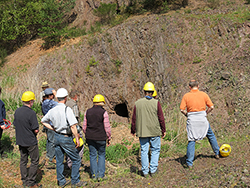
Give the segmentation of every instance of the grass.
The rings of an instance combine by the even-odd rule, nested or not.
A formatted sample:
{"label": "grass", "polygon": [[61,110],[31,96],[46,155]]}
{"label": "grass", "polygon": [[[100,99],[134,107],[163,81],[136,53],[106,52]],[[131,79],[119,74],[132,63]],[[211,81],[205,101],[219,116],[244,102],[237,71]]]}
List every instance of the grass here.
{"label": "grass", "polygon": [[106,159],[111,162],[114,163],[120,163],[122,159],[125,159],[127,157],[129,153],[128,152],[128,148],[127,150],[126,146],[119,144],[115,144],[117,145],[112,145],[106,148]]}
{"label": "grass", "polygon": [[41,158],[41,156],[46,150],[46,146],[47,138],[44,136],[42,136],[39,140],[38,144],[39,150],[39,155]]}

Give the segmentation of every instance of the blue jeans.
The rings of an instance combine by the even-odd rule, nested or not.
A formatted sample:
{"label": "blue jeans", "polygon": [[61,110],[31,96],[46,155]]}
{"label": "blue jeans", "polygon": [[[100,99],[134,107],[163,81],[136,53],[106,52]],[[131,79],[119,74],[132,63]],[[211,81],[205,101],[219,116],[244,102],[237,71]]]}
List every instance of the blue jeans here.
{"label": "blue jeans", "polygon": [[55,146],[56,164],[56,168],[58,184],[60,186],[64,185],[66,182],[66,180],[63,174],[64,168],[64,163],[63,165],[64,157],[64,153],[66,153],[70,158],[72,162],[71,180],[71,184],[77,184],[79,181],[79,177],[80,177],[79,173],[79,169],[81,164],[81,160],[75,145],[73,141],[72,137],[66,137],[57,133],[55,133]]}
{"label": "blue jeans", "polygon": [[139,138],[141,147],[141,161],[142,169],[141,169],[144,175],[148,174],[149,172],[149,159],[148,155],[149,147],[149,142],[150,144],[151,153],[150,168],[150,172],[152,173],[156,172],[158,166],[159,154],[160,156],[161,143],[160,136],[156,136],[158,137],[141,137]]}
{"label": "blue jeans", "polygon": [[47,136],[46,149],[46,155],[49,159],[49,161],[52,161],[55,155],[55,152],[54,139],[55,132],[53,130],[47,129],[46,132]]}
{"label": "blue jeans", "polygon": [[[104,177],[105,169],[105,162],[106,144],[106,140],[102,141],[98,141],[94,140],[86,139],[86,141],[88,145],[89,149],[90,163],[90,167],[92,178],[102,178]],[[98,155],[98,163],[97,160],[97,153]]]}
{"label": "blue jeans", "polygon": [[[186,156],[187,156],[186,162],[188,166],[192,166],[193,164],[194,157],[195,153],[195,141],[189,141],[188,144],[187,148],[187,152]],[[210,126],[210,125],[209,123],[209,128],[206,136],[207,136],[208,139],[213,150],[215,154],[215,155],[219,155],[219,147],[215,136]]]}

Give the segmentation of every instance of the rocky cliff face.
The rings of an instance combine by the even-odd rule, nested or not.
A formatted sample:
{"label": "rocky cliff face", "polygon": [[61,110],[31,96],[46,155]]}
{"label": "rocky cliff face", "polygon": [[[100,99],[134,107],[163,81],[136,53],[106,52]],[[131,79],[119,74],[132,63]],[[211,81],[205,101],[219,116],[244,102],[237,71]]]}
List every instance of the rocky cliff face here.
{"label": "rocky cliff face", "polygon": [[[42,81],[47,80],[55,88],[64,87],[69,90],[76,89],[80,92],[80,107],[82,111],[91,105],[93,96],[98,93],[104,94],[107,102],[107,108],[110,114],[116,114],[120,116],[113,116],[115,120],[127,122],[127,118],[131,117],[132,109],[136,100],[143,96],[142,86],[148,81],[154,82],[161,103],[166,104],[168,109],[178,106],[184,93],[188,91],[187,84],[190,79],[198,79],[200,83],[200,88],[210,94],[213,101],[216,105],[217,116],[223,116],[223,119],[217,120],[221,123],[227,122],[230,115],[235,112],[238,101],[235,97],[235,88],[241,87],[242,82],[246,83],[248,79],[249,43],[250,23],[237,24],[229,19],[220,17],[228,12],[211,12],[196,12],[192,14],[181,12],[163,15],[157,15],[139,16],[129,19],[124,23],[98,33],[84,37],[76,44],[65,46],[54,52],[41,57],[31,76],[34,80]],[[250,92],[247,88],[244,92]],[[224,95],[226,90],[228,96]]]}
{"label": "rocky cliff face", "polygon": [[[93,11],[93,10],[98,8],[102,2],[107,4],[110,3],[115,3],[117,6],[117,10],[118,12],[123,11],[127,8],[126,7],[131,5],[137,3],[137,4],[144,1],[142,0],[76,0],[76,5],[74,9],[71,13],[70,23],[71,21],[72,23],[73,21],[72,26],[77,27],[86,27],[88,28],[96,22],[94,21],[98,21],[98,17],[94,16]],[[173,5],[170,0],[169,2],[170,6],[170,8],[176,9],[174,8],[179,8],[183,6],[185,7],[188,3],[188,0],[175,0]]]}

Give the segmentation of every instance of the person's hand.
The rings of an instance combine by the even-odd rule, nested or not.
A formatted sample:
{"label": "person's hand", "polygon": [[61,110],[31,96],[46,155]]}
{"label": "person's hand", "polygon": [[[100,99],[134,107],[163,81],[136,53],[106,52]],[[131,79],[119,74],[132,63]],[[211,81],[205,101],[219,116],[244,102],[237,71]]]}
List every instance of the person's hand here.
{"label": "person's hand", "polygon": [[111,142],[111,140],[107,140],[107,146],[110,146]]}
{"label": "person's hand", "polygon": [[34,133],[37,134],[38,134],[39,130],[34,130]]}
{"label": "person's hand", "polygon": [[162,139],[163,138],[166,136],[166,132],[165,131],[162,135]]}
{"label": "person's hand", "polygon": [[1,125],[1,129],[4,129],[2,130],[6,129],[5,125]]}
{"label": "person's hand", "polygon": [[79,139],[80,138],[76,137],[76,147],[77,149],[80,145]]}

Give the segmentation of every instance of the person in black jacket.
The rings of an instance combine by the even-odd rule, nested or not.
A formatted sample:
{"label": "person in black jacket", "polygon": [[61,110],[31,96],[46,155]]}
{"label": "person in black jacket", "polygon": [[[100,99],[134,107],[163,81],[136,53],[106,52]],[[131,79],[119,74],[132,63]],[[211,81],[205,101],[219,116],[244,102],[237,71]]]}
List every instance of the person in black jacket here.
{"label": "person in black jacket", "polygon": [[[23,106],[19,108],[15,111],[14,117],[14,121],[13,123],[15,127],[16,137],[16,143],[19,147],[20,155],[20,163],[21,179],[23,183],[23,186],[32,187],[41,187],[41,184],[36,184],[36,180],[37,172],[39,161],[39,153],[37,137],[36,137],[39,131],[39,126],[36,114],[31,108],[33,106],[35,98],[35,94],[31,91],[27,91],[23,93],[21,100],[23,101]],[[29,169],[27,168],[28,158],[29,155],[31,159],[31,163]]]}

